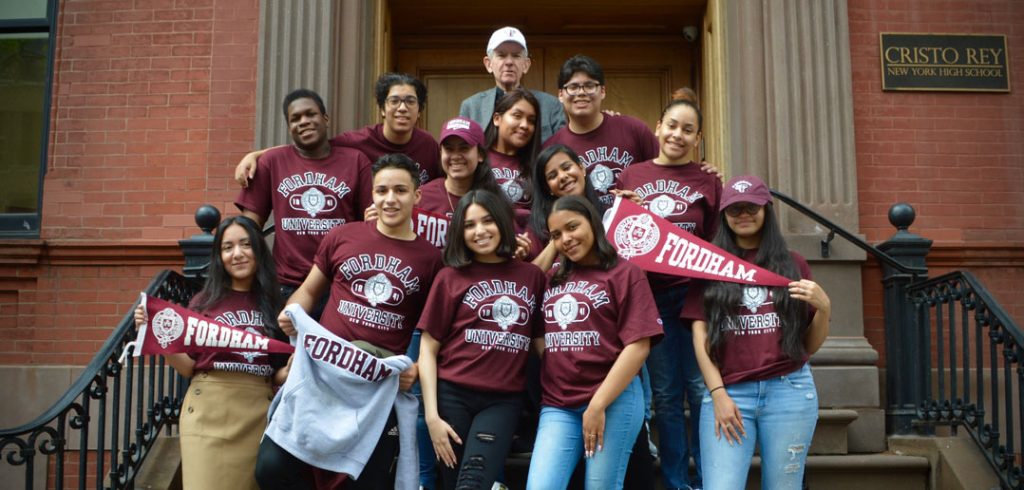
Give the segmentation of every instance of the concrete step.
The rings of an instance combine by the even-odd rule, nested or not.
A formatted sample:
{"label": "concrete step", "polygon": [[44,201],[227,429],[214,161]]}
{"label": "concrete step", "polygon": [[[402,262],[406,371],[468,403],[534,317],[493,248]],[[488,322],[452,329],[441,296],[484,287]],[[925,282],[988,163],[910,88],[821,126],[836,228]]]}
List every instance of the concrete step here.
{"label": "concrete step", "polygon": [[[883,488],[905,490],[927,490],[929,481],[929,460],[924,457],[899,455],[889,453],[846,455],[808,455],[806,476],[809,487],[813,489],[846,490],[862,490],[866,488]],[[761,490],[760,468],[761,462],[759,457],[755,457],[748,475],[747,490]]]}
{"label": "concrete step", "polygon": [[[927,457],[899,455],[890,453],[845,455],[809,455],[807,461],[807,482],[811,489],[846,490],[862,490],[866,488],[883,488],[905,490],[924,490],[928,488],[930,463]],[[529,457],[510,457],[505,468],[506,484],[513,490],[524,488],[529,465]],[[747,490],[761,490],[761,480],[760,476],[761,460],[760,456],[755,456],[749,470]],[[656,490],[663,490],[660,473],[658,474]]]}
{"label": "concrete step", "polygon": [[814,455],[837,455],[848,454],[848,428],[858,417],[858,412],[850,409],[819,409],[819,416],[812,441],[809,454]]}
{"label": "concrete step", "polygon": [[135,489],[158,490],[182,490],[181,469],[181,458],[180,441],[178,436],[169,436],[162,434],[155,441],[148,455],[139,470],[135,483]]}

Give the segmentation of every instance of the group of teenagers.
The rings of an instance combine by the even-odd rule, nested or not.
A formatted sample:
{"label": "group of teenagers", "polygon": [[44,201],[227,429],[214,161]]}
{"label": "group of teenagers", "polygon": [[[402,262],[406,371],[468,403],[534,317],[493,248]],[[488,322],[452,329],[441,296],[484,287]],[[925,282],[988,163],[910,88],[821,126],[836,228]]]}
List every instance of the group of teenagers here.
{"label": "group of teenagers", "polygon": [[[189,308],[229,325],[285,340],[306,328],[281,310],[296,303],[325,330],[384,360],[405,353],[416,362],[399,374],[398,390],[420,394],[420,424],[415,435],[399,430],[397,413],[352,413],[352,420],[317,420],[315,406],[306,408],[308,426],[281,440],[266,430],[271,400],[290,397],[289,375],[296,355],[233,353],[168,355],[168,363],[192,380],[180,414],[184,488],[395,488],[400,446],[414,438],[420,458],[417,486],[430,489],[489,489],[500,484],[513,440],[532,446],[526,488],[653,489],[653,451],[657,451],[664,488],[743,489],[756,446],[760,448],[763,488],[800,488],[818,411],[816,390],[807,361],[827,337],[831,308],[828,296],[811,278],[806,259],[786,248],[768,187],[756,176],[737,176],[724,185],[715,168],[699,162],[702,116],[694,98],[675,93],[651,131],[640,119],[601,110],[607,88],[601,66],[590,57],[575,55],[561,66],[558,97],[521,87],[530,62],[523,34],[508,26],[493,33],[483,59],[497,86],[466,98],[458,116],[444,123],[438,140],[415,126],[428,99],[425,85],[410,75],[387,72],[378,79],[374,92],[383,122],[330,138],[325,102],[314,92],[300,88],[287,95],[282,103],[292,144],[246,154],[235,174],[242,188],[235,202],[242,214],[224,219],[216,229],[207,280]],[[616,198],[631,200],[682,229],[760,267],[792,279],[787,287],[767,287],[648,273],[616,254],[601,219]],[[345,460],[344,443],[330,432],[374,418],[387,418],[380,432],[357,434],[369,454],[354,473],[329,471],[302,453],[307,445]],[[272,215],[275,231],[272,252],[261,231]],[[140,307],[135,321],[147,321]]]}

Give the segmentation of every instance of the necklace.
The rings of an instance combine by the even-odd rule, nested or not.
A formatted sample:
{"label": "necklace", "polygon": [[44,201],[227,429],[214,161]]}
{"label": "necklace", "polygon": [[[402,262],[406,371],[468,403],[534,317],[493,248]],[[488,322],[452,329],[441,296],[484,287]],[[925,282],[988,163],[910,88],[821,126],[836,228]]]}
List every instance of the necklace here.
{"label": "necklace", "polygon": [[445,187],[445,194],[449,204],[452,215],[454,215],[454,206],[451,199],[451,194]]}

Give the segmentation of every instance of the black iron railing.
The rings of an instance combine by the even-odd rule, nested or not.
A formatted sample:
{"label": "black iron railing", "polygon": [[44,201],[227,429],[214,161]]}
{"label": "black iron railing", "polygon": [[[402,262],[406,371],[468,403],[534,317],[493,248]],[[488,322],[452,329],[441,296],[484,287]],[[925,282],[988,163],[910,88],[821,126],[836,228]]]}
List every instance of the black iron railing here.
{"label": "black iron railing", "polygon": [[[902,263],[894,257],[874,246],[791,197],[776,190],[770,190],[773,196],[812,220],[829,230],[829,234],[821,243],[821,254],[823,258],[829,257],[829,246],[834,237],[838,235],[875,258],[881,263],[907,274],[923,276],[927,276],[927,268],[915,266]],[[908,204],[896,204],[890,211],[890,220],[894,213],[905,213],[908,209],[912,216],[913,210]],[[909,219],[913,222],[913,216]]]}
{"label": "black iron railing", "polygon": [[[94,358],[62,398],[35,420],[18,427],[0,430],[0,464],[23,468],[23,487],[27,489],[36,488],[38,475],[41,469],[48,488],[113,489],[134,488],[134,479],[151,446],[162,430],[169,432],[176,423],[188,380],[177,375],[159,356],[128,357],[123,365],[118,361],[126,344],[135,339],[137,331],[133,319],[134,304]],[[199,282],[171,271],[164,271],[155,277],[146,290],[147,294],[185,306],[200,286]],[[17,488],[22,482],[6,481],[0,487]]]}
{"label": "black iron railing", "polygon": [[962,426],[977,444],[999,476],[1003,488],[1024,489],[1024,469],[1021,458],[1021,451],[1024,444],[1024,390],[1024,338],[1019,327],[978,280],[970,272],[956,271],[909,287],[908,292],[915,306],[918,327],[923,335],[923,376],[920,382],[925,395],[919,406],[919,419],[928,424],[948,424],[954,433]]}

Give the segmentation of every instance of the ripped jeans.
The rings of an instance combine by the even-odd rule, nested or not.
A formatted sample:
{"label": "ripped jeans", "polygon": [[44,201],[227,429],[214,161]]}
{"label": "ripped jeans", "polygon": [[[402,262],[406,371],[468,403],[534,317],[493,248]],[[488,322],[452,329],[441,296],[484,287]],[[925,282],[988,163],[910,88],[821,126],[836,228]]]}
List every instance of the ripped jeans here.
{"label": "ripped jeans", "polygon": [[818,401],[816,389],[809,365],[805,363],[802,368],[783,376],[758,381],[742,382],[728,385],[725,389],[740,411],[747,436],[738,444],[730,445],[724,437],[716,438],[714,406],[710,395],[706,390],[702,400],[700,424],[700,443],[702,459],[703,489],[708,490],[741,490],[745,487],[755,445],[759,445],[762,462],[762,488],[777,490],[801,490],[807,454],[815,428],[818,414]]}
{"label": "ripped jeans", "polygon": [[449,468],[443,464],[439,464],[443,488],[447,490],[489,490],[505,464],[519,417],[523,398],[522,393],[503,393],[478,391],[438,379],[438,410],[440,417],[448,423],[459,436],[463,444],[451,443],[459,465],[455,468]]}

